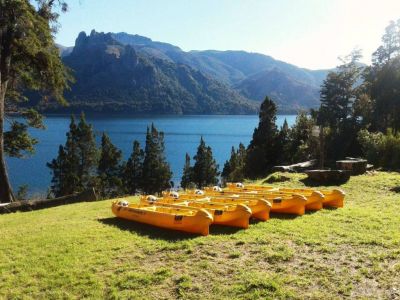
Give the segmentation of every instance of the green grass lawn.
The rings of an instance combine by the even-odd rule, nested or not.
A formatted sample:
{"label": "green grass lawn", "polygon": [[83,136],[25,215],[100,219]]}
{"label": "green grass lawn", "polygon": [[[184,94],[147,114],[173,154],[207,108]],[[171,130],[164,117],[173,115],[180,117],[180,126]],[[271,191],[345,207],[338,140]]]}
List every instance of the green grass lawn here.
{"label": "green grass lawn", "polygon": [[[274,216],[268,222],[253,222],[248,230],[238,230],[228,227],[212,226],[210,235],[205,237],[195,236],[163,230],[114,218],[110,209],[111,200],[76,204],[29,212],[0,215],[0,299],[32,298],[37,299],[77,298],[186,299],[217,299],[298,298],[303,299],[374,298],[400,299],[400,194],[389,190],[400,185],[400,174],[378,172],[373,174],[352,177],[349,182],[340,187],[346,191],[345,208],[339,209],[323,210],[300,217]],[[280,185],[295,187],[302,186],[303,175],[289,175],[291,180]]]}

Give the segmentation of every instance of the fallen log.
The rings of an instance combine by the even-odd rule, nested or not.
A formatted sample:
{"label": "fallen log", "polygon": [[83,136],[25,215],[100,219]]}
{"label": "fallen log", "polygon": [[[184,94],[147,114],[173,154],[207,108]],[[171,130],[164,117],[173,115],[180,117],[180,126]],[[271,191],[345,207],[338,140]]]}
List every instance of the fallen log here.
{"label": "fallen log", "polygon": [[83,192],[52,199],[27,200],[11,202],[12,203],[4,203],[0,205],[0,214],[10,213],[20,211],[29,211],[46,208],[58,206],[68,204],[83,202],[97,201],[98,198],[94,189],[92,188]]}
{"label": "fallen log", "polygon": [[305,170],[307,170],[313,167],[317,164],[317,160],[309,160],[311,161],[302,162],[290,165],[275,166],[273,167],[273,171],[278,172],[301,172]]}

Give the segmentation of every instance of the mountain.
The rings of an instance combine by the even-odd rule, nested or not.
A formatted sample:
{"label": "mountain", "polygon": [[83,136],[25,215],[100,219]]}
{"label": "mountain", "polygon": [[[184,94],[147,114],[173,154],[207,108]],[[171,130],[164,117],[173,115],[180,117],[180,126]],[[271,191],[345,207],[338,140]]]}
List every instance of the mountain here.
{"label": "mountain", "polygon": [[[319,89],[329,70],[310,70],[280,61],[266,55],[241,51],[220,51],[212,50],[187,52],[172,44],[154,41],[146,37],[124,33],[97,33],[93,31],[89,36],[81,32],[75,47],[60,47],[60,52],[66,64],[74,69],[78,80],[70,94],[72,107],[86,107],[94,110],[97,102],[98,107],[109,106],[114,110],[128,110],[134,112],[161,112],[164,108],[169,113],[214,113],[230,113],[234,112],[245,113],[254,111],[254,102],[260,102],[268,95],[274,99],[280,112],[295,112],[300,109],[319,107]],[[119,59],[125,60],[128,51],[136,54],[137,62],[136,67],[130,69],[124,64],[116,68]],[[103,48],[94,40],[103,39]],[[89,44],[86,49],[81,48],[84,43]],[[149,78],[146,82],[142,77]],[[110,59],[114,61],[106,64]]]}
{"label": "mountain", "polygon": [[[122,32],[112,34],[114,38],[123,44],[133,46],[136,50],[149,56],[153,56],[177,63],[183,63],[203,72],[235,88],[245,96],[258,101],[262,101],[267,94],[273,96],[275,101],[285,106],[290,107],[294,104],[298,105],[303,108],[316,107],[319,103],[319,89],[329,70],[311,70],[299,67],[274,59],[269,56],[257,53],[251,53],[243,51],[218,51],[214,50],[200,51],[192,51],[186,52],[171,44],[156,42],[148,38],[137,35],[132,35]],[[293,95],[292,91],[305,90],[306,95]],[[287,89],[292,92],[286,94],[285,89],[281,89],[283,84],[287,84]],[[276,75],[285,80],[283,82],[271,77]],[[272,85],[271,82],[276,82],[278,86]],[[299,90],[299,85],[302,86]]]}
{"label": "mountain", "polygon": [[[171,61],[155,55],[150,55],[138,51],[128,43],[123,43],[110,33],[98,33],[93,30],[89,36],[82,31],[76,40],[75,46],[70,54],[63,56],[64,63],[73,70],[76,81],[71,90],[65,94],[70,107],[48,106],[44,108],[47,112],[78,111],[82,110],[91,111],[135,113],[186,114],[242,114],[255,113],[260,105],[244,97],[227,85],[188,65]],[[177,47],[154,43],[160,49],[168,51]],[[145,43],[147,39],[138,37],[137,42]]]}
{"label": "mountain", "polygon": [[272,98],[280,109],[280,111],[289,112],[294,110],[296,111],[301,109],[315,107],[319,106],[319,90],[301,80],[296,79],[276,67],[275,69],[262,71],[250,76],[238,83],[235,87],[240,93],[250,99],[261,99],[267,95]]}

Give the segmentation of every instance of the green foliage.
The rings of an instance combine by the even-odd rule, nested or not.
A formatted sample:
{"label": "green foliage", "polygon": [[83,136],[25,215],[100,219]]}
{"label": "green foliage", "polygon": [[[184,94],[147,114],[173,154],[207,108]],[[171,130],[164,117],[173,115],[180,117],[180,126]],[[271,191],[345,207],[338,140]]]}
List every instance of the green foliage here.
{"label": "green foliage", "polygon": [[103,133],[101,141],[101,151],[97,169],[98,177],[99,183],[98,181],[99,190],[103,198],[114,197],[121,194],[122,188],[122,168],[121,166],[122,152],[113,145],[110,139],[107,134]]}
{"label": "green foliage", "polygon": [[400,92],[399,88],[400,84],[400,56],[397,56],[383,64],[369,69],[366,75],[365,84],[372,100],[372,120],[369,122],[372,123],[371,128],[383,132],[389,127],[396,131],[400,129],[400,106],[399,104]]}
{"label": "green foliage", "polygon": [[141,187],[143,183],[142,177],[143,171],[144,151],[140,147],[139,143],[136,139],[133,143],[133,150],[124,167],[123,180],[124,188],[128,194],[135,195]]}
{"label": "green foliage", "polygon": [[190,157],[188,153],[186,153],[185,158],[185,163],[183,169],[183,174],[181,180],[181,187],[184,189],[186,189],[190,187],[192,182],[192,176],[193,178],[192,172],[192,168],[190,164]]}
{"label": "green foliage", "polygon": [[390,21],[389,25],[385,28],[385,32],[381,39],[382,43],[378,48],[373,54],[373,62],[375,66],[383,65],[389,62],[393,58],[400,54],[400,19],[396,21]]}
{"label": "green foliage", "polygon": [[281,152],[279,140],[279,133],[275,123],[276,121],[276,104],[267,96],[261,106],[259,116],[259,122],[258,126],[254,131],[252,139],[247,149],[246,166],[245,172],[248,177],[253,178],[260,177],[267,174],[276,163]]}
{"label": "green foliage", "polygon": [[199,145],[197,149],[197,153],[193,158],[195,162],[192,170],[192,179],[191,181],[195,183],[198,188],[200,188],[212,185],[216,185],[218,182],[218,177],[219,173],[218,170],[218,166],[213,156],[211,147],[206,146],[204,139],[201,137]]}
{"label": "green foliage", "polygon": [[172,174],[170,167],[166,160],[165,155],[164,137],[164,133],[158,131],[155,127],[153,123],[150,128],[147,128],[145,152],[144,160],[143,165],[142,187],[143,191],[147,194],[160,193],[164,190],[170,187],[170,181]]}
{"label": "green foliage", "polygon": [[28,127],[26,124],[16,121],[12,121],[10,130],[4,133],[4,151],[8,156],[13,157],[21,158],[27,154],[34,154],[34,146],[39,142],[30,136],[27,131]]}
{"label": "green foliage", "polygon": [[372,163],[377,167],[382,167],[390,169],[400,169],[400,133],[395,133],[390,129],[388,129],[386,134],[379,132],[375,133],[371,133],[366,130],[361,130],[358,134],[358,138],[360,143],[362,147],[363,152],[368,161]]}
{"label": "green foliage", "polygon": [[240,182],[244,180],[245,174],[244,175],[245,169],[246,157],[247,153],[244,146],[241,142],[237,150],[232,146],[231,152],[231,156],[229,160],[225,162],[223,170],[221,174],[224,182]]}
{"label": "green foliage", "polygon": [[330,134],[325,137],[325,145],[326,155],[329,160],[334,160],[342,158],[346,155],[351,156],[356,156],[360,155],[360,147],[357,141],[356,135],[359,129],[359,123],[355,111],[357,100],[363,93],[363,89],[357,86],[358,81],[360,80],[363,68],[359,66],[358,62],[361,57],[361,50],[353,50],[350,54],[342,60],[343,64],[338,66],[336,70],[329,73],[321,88],[321,105],[318,114],[318,125],[329,128]]}
{"label": "green foliage", "polygon": [[290,163],[295,163],[312,159],[317,157],[318,143],[318,137],[314,137],[312,134],[314,127],[315,129],[316,124],[315,120],[304,112],[299,112],[296,118],[296,122],[292,127],[289,133],[289,141],[284,149],[286,154],[287,160]]}
{"label": "green foliage", "polygon": [[27,184],[26,184],[19,186],[19,187],[16,194],[16,198],[19,200],[26,200],[28,196],[28,188],[29,188]]}
{"label": "green foliage", "polygon": [[329,126],[338,130],[352,115],[352,106],[357,96],[356,84],[361,75],[362,69],[357,63],[361,57],[361,52],[355,49],[352,53],[342,60],[343,64],[338,66],[336,70],[329,73],[323,83],[321,89],[321,106],[319,112],[319,123],[325,126]]}
{"label": "green foliage", "polygon": [[85,115],[81,112],[80,120],[78,124],[77,129],[76,144],[79,158],[78,173],[80,184],[85,190],[88,187],[93,186],[93,179],[95,176],[98,159],[98,152],[92,125],[91,125],[86,122]]}
{"label": "green foliage", "polygon": [[[21,109],[22,103],[28,100],[24,95],[27,90],[36,91],[41,94],[43,100],[54,99],[61,103],[65,104],[64,91],[73,80],[61,61],[58,50],[54,43],[54,34],[56,30],[56,22],[59,14],[54,11],[55,7],[60,7],[65,12],[67,7],[64,1],[45,1],[39,0],[35,1],[23,0],[2,0],[0,4],[0,103],[0,184],[2,188],[0,192],[0,201],[10,202],[14,199],[4,160],[5,155],[20,157],[27,153],[33,153],[37,141],[30,136],[27,130],[29,126],[43,128],[40,115],[35,111],[29,108]],[[27,122],[12,122],[10,131],[4,132],[4,123],[7,114],[18,112]]]}
{"label": "green foliage", "polygon": [[94,186],[96,182],[96,170],[98,158],[98,152],[96,146],[92,125],[87,124],[83,113],[78,124],[75,123],[75,118],[71,116],[70,130],[67,134],[67,140],[65,146],[60,145],[59,149],[58,156],[49,163],[47,165],[53,173],[51,190],[52,194],[56,197],[82,191]]}

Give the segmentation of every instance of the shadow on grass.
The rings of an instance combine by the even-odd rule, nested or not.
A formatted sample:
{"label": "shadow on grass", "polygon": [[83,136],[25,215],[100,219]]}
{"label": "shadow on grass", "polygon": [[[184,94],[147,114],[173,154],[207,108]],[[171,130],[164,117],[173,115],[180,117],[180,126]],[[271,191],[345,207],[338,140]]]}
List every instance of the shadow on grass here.
{"label": "shadow on grass", "polygon": [[[201,236],[201,235],[182,232],[183,231],[170,230],[150,225],[132,221],[113,217],[108,218],[98,219],[98,221],[104,224],[112,226],[117,227],[122,230],[133,232],[140,235],[155,239],[160,239],[168,241],[178,241],[192,239]],[[233,227],[212,224],[210,227],[210,234],[215,235],[228,235],[233,234],[239,231],[244,229]]]}
{"label": "shadow on grass", "polygon": [[159,239],[169,241],[179,241],[191,239],[198,237],[199,235],[187,233],[179,231],[171,230],[160,228],[146,224],[118,218],[114,217],[99,219],[97,220],[104,224],[111,226],[117,227],[122,230],[133,232],[141,236],[148,237],[154,239]]}
{"label": "shadow on grass", "polygon": [[213,235],[227,235],[234,234],[239,231],[243,230],[247,230],[246,229],[235,227],[219,225],[214,224],[210,226],[210,234]]}
{"label": "shadow on grass", "polygon": [[291,220],[295,219],[299,217],[302,217],[297,215],[292,214],[288,214],[280,213],[273,212],[273,214],[271,211],[270,216],[270,218],[275,218],[285,220]]}
{"label": "shadow on grass", "polygon": [[400,186],[396,186],[398,187],[394,187],[389,190],[396,193],[400,193]]}
{"label": "shadow on grass", "polygon": [[337,180],[325,182],[322,183],[314,180],[308,179],[310,178],[300,179],[299,181],[303,182],[305,186],[311,187],[328,186],[339,186],[344,184],[349,181],[347,180]]}

